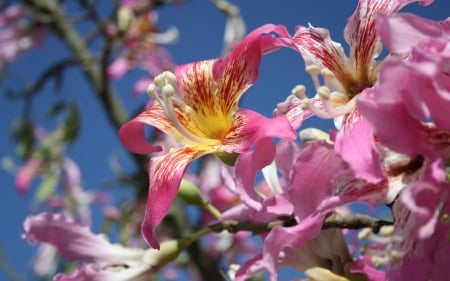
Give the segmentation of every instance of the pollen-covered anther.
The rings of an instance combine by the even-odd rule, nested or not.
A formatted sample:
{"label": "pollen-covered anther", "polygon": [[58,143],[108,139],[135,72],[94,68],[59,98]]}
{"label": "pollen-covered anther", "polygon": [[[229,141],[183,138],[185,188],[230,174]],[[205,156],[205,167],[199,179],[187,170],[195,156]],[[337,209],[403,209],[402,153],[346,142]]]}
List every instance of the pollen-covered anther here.
{"label": "pollen-covered anther", "polygon": [[330,92],[329,88],[325,86],[322,86],[318,88],[317,93],[319,97],[323,100],[329,100],[330,98]]}
{"label": "pollen-covered anther", "polygon": [[297,85],[292,89],[291,94],[301,99],[307,99],[306,94],[306,87],[303,85]]}
{"label": "pollen-covered anther", "polygon": [[162,94],[167,97],[171,97],[175,94],[175,90],[173,86],[169,84],[165,84],[167,85],[164,85],[161,89]]}
{"label": "pollen-covered anther", "polygon": [[165,71],[155,77],[153,81],[156,86],[162,88],[164,85],[169,84],[175,87],[176,85],[176,78],[175,74],[169,71]]}

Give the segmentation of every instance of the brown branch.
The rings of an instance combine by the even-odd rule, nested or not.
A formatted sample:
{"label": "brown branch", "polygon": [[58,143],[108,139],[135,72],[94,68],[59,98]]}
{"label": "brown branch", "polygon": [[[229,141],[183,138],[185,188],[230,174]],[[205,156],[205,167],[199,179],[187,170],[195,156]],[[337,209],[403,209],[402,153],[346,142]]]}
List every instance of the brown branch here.
{"label": "brown branch", "polygon": [[[344,216],[334,213],[326,217],[323,224],[322,229],[334,228],[349,229],[354,229],[371,228],[375,233],[378,232],[381,227],[385,225],[392,225],[392,222],[377,219],[367,215],[355,214]],[[209,226],[213,232],[220,232],[225,230],[231,233],[235,233],[239,231],[249,231],[255,234],[270,232],[274,227],[279,226],[289,227],[297,224],[293,217],[289,216],[278,220],[267,223],[238,222],[236,221],[223,221],[215,223]]]}

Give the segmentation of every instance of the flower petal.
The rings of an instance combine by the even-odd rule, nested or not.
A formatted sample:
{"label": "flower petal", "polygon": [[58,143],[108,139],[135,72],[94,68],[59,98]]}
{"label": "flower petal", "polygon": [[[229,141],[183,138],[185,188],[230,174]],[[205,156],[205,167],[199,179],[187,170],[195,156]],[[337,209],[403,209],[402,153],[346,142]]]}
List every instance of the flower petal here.
{"label": "flower petal", "polygon": [[235,190],[243,202],[259,212],[262,208],[262,205],[259,200],[254,188],[254,182],[257,172],[271,163],[275,156],[275,145],[270,138],[264,138],[257,142],[255,149],[253,151],[242,153],[237,160],[235,166],[235,172],[236,190]]}
{"label": "flower petal", "polygon": [[96,235],[91,232],[88,227],[81,226],[77,224],[71,219],[62,214],[56,214],[42,213],[35,216],[30,216],[25,220],[24,225],[25,233],[21,236],[33,242],[40,242],[49,244],[56,248],[59,255],[66,260],[70,261],[77,260],[83,260],[92,262],[111,263],[122,263],[125,261],[141,261],[144,250],[126,248],[119,245],[112,245],[103,235]]}
{"label": "flower petal", "polygon": [[384,179],[385,177],[381,164],[381,158],[377,150],[373,130],[367,121],[360,115],[359,111],[355,108],[346,120],[342,129],[338,133],[336,137],[335,147],[336,151],[351,167],[354,173],[355,177],[363,179],[370,183],[377,183]]}
{"label": "flower petal", "polygon": [[199,157],[209,152],[210,148],[192,147],[184,147],[173,149],[163,156],[152,158],[149,164],[149,188],[148,199],[144,221],[142,222],[141,229],[145,241],[153,247],[159,249],[159,243],[156,238],[155,231],[156,228],[168,212],[177,194],[181,181],[183,175],[190,162]]}
{"label": "flower petal", "polygon": [[400,54],[407,54],[411,51],[413,47],[418,45],[422,40],[432,38],[439,38],[443,36],[444,32],[443,28],[438,22],[426,19],[410,14],[396,14],[389,16],[383,15],[379,15],[376,20],[376,27],[383,44],[389,49],[391,53]]}
{"label": "flower petal", "polygon": [[[369,77],[363,72],[370,69],[366,66],[368,66],[370,62],[381,50],[376,50],[378,42],[378,37],[375,25],[375,21],[378,13],[390,15],[398,11],[406,5],[413,2],[417,2],[417,0],[360,0],[356,9],[352,16],[348,19],[348,23],[344,30],[344,36],[350,47],[350,57],[355,59],[354,64],[355,70],[362,75],[358,77]],[[421,1],[421,4],[426,5],[430,4],[433,0],[429,1]]]}
{"label": "flower petal", "polygon": [[176,74],[178,82],[178,87],[183,94],[184,101],[198,113],[204,116],[217,115],[227,119],[231,119],[231,114],[235,112],[241,95],[254,83],[258,75],[258,70],[262,54],[272,51],[279,48],[278,41],[274,35],[267,33],[276,32],[287,36],[287,30],[282,26],[268,24],[256,29],[246,36],[246,38],[238,44],[228,56],[222,59],[200,61],[176,67]]}
{"label": "flower petal", "polygon": [[339,81],[344,81],[346,77],[350,77],[351,75],[346,68],[346,62],[347,58],[341,45],[331,39],[328,29],[322,28],[316,28],[311,25],[307,27],[300,26],[296,28],[296,32],[292,39],[297,49],[301,54],[304,60],[306,65],[316,65],[327,68],[333,72],[333,73]]}
{"label": "flower petal", "polygon": [[169,128],[167,131],[175,133],[176,131],[167,119],[166,115],[164,113],[159,107],[155,107],[160,109],[158,110],[152,110],[151,108],[143,112],[133,119],[121,126],[119,133],[119,138],[122,144],[129,150],[135,153],[142,154],[147,154],[160,151],[163,149],[159,146],[154,146],[147,141],[145,133],[145,124],[153,125],[153,123],[158,123],[165,125],[164,128]]}
{"label": "flower petal", "polygon": [[223,140],[221,149],[231,153],[236,152],[238,153],[247,151],[259,140],[266,137],[274,137],[287,140],[292,140],[297,137],[294,130],[285,116],[280,116],[272,118],[268,118],[253,111],[244,109],[240,109],[236,114],[234,123],[228,134]]}

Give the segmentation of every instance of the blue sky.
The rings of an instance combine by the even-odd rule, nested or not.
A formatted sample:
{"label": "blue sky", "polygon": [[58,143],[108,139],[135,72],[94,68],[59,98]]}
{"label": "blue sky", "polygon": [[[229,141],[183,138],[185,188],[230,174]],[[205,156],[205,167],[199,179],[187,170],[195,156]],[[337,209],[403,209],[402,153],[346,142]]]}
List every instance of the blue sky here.
{"label": "blue sky", "polygon": [[[76,143],[68,149],[68,155],[80,164],[83,177],[84,185],[87,189],[94,189],[111,176],[107,162],[113,154],[120,157],[127,165],[131,165],[117,138],[116,133],[105,118],[98,101],[83,78],[77,70],[71,69],[65,73],[64,86],[59,94],[50,86],[45,87],[41,93],[33,99],[33,106],[30,114],[34,120],[45,122],[44,113],[47,107],[57,101],[68,99],[82,102],[82,130]],[[241,0],[239,6],[248,31],[267,23],[284,24],[292,34],[296,25],[306,25],[310,23],[318,27],[327,27],[335,41],[341,42],[344,48],[348,47],[341,36],[348,17],[352,14],[357,2],[348,0],[343,1],[329,0],[300,1],[296,0],[266,1]],[[177,44],[168,47],[176,63],[181,64],[193,61],[218,57],[222,48],[222,39],[225,19],[209,1],[193,0],[180,7],[170,6],[161,9],[159,23],[163,31],[173,25],[180,30],[180,38]],[[243,98],[242,106],[256,110],[269,116],[277,103],[284,100],[296,84],[304,84],[311,89],[311,81],[304,71],[304,66],[299,54],[289,49],[284,49],[264,57],[260,69],[260,74],[256,83]],[[34,188],[27,196],[19,196],[14,188],[14,176],[0,168],[1,195],[0,200],[0,246],[14,269],[27,281],[30,261],[36,249],[20,238],[23,221],[30,212],[30,205]],[[41,50],[33,51],[20,57],[15,65],[9,69],[14,78],[9,81],[4,81],[4,85],[34,81],[42,67],[66,55],[68,51],[54,38],[49,38],[44,44]],[[14,147],[9,135],[10,124],[19,116],[23,106],[23,102],[12,102],[4,97],[6,86],[1,86],[0,103],[0,158],[7,156],[14,157]],[[129,75],[114,85],[122,100],[132,110],[138,108],[146,101],[146,97],[132,98],[131,91],[136,75]],[[437,19],[444,19],[449,16],[449,5],[447,0],[437,0],[429,7],[423,8],[414,3],[406,9],[428,18]],[[329,122],[307,121],[306,126],[328,126]],[[101,0],[101,4],[106,10],[109,0]],[[0,280],[7,280],[4,274],[0,269]]]}

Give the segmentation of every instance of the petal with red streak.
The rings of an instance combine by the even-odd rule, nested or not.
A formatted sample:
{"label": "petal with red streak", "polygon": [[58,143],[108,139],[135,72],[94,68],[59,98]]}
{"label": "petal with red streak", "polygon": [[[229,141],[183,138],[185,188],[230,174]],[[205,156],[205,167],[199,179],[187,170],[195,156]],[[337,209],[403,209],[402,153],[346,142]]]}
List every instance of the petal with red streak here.
{"label": "petal with red streak", "polygon": [[168,212],[177,194],[183,174],[190,163],[197,158],[209,152],[208,150],[195,147],[187,147],[173,149],[163,156],[152,158],[149,164],[149,190],[145,216],[144,220],[141,226],[141,230],[145,241],[153,247],[159,249],[159,243],[154,232],[156,228]]}
{"label": "petal with red streak", "polygon": [[[375,21],[378,13],[382,13],[386,15],[390,15],[398,11],[403,7],[412,2],[417,2],[417,0],[404,0],[400,1],[396,0],[360,0],[356,9],[352,16],[348,19],[348,23],[344,30],[344,36],[351,48],[349,56],[355,59],[355,63],[356,71],[367,69],[368,64],[374,57],[377,53],[378,36],[375,24]],[[433,1],[419,1],[424,5],[428,5]]]}
{"label": "petal with red streak", "polygon": [[273,137],[288,140],[294,140],[297,136],[286,116],[280,116],[272,118],[268,118],[253,111],[244,109],[240,109],[236,114],[234,123],[227,136],[226,135],[222,142],[223,145],[221,149],[228,152],[235,152],[240,153],[249,150],[259,139],[266,137]]}
{"label": "petal with red streak", "polygon": [[328,30],[324,28],[317,28],[310,25],[309,27],[300,26],[296,28],[296,32],[292,39],[299,52],[300,52],[307,65],[318,65],[322,67],[325,67],[332,71],[339,81],[345,80],[342,78],[351,76],[346,68],[347,58],[341,45],[341,44],[334,42],[331,38]]}

